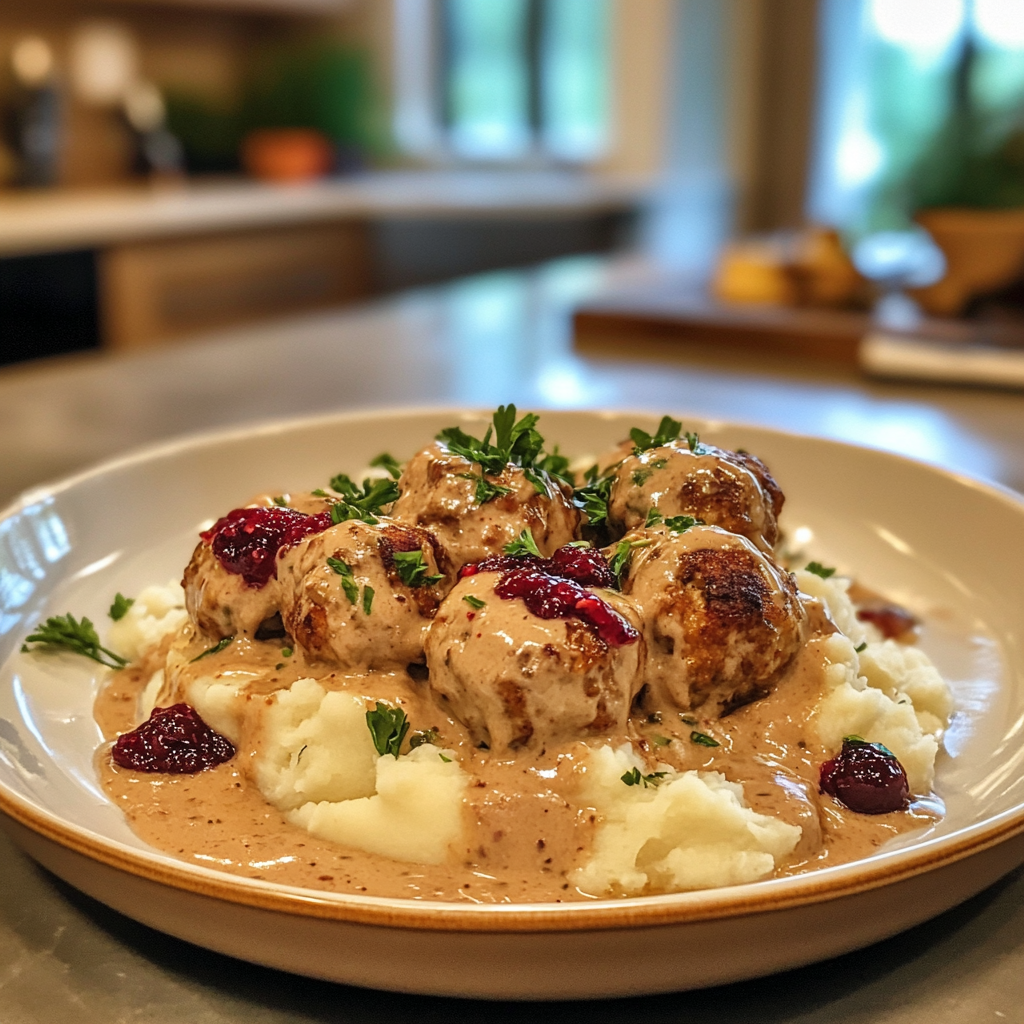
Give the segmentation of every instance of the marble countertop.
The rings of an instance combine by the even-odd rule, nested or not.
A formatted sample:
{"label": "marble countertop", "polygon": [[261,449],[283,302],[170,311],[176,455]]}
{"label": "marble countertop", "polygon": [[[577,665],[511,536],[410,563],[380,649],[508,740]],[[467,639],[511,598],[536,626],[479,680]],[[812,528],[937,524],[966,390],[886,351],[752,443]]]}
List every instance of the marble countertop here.
{"label": "marble countertop", "polygon": [[[81,356],[0,370],[0,504],[20,490],[134,447],[188,432],[288,415],[387,405],[492,405],[513,400],[522,408],[630,408],[741,420],[858,442],[907,454],[1024,490],[1024,394],[873,382],[844,366],[790,362],[732,353],[695,355],[667,345],[607,342],[601,350],[573,350],[569,334],[569,308],[635,272],[633,265],[577,257],[533,270],[491,274],[337,313],[325,313],[207,337],[146,354]],[[6,1024],[51,1024],[58,1020],[110,1024],[278,1024],[303,1022],[488,1019],[495,1021],[671,1021],[710,1017],[725,1022],[936,1024],[1024,1019],[1024,873],[1017,871],[970,902],[898,937],[836,960],[769,978],[697,993],[585,1004],[491,1005],[360,991],[294,977],[223,958],[151,931],[83,897],[27,860],[0,835],[0,1016]]]}
{"label": "marble countertop", "polygon": [[567,171],[457,171],[402,171],[376,172],[295,185],[275,185],[237,180],[203,181],[156,187],[136,186],[101,190],[0,192],[0,256],[103,246],[118,242],[216,231],[350,219],[513,217],[543,216],[553,218],[626,209],[644,192],[641,182]]}

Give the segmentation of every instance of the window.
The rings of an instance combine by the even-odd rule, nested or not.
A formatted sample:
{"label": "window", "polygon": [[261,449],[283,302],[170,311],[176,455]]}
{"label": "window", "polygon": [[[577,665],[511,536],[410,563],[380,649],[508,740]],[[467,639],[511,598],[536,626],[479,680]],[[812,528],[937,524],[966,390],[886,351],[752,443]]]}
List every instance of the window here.
{"label": "window", "polygon": [[818,144],[809,211],[818,220],[839,225],[854,234],[905,227],[915,209],[929,205],[1024,205],[1024,159],[1011,151],[1024,142],[1024,0],[824,0],[822,11],[823,26]]}
{"label": "window", "polygon": [[590,161],[602,156],[609,139],[609,0],[395,0],[395,133],[399,144],[410,153],[429,158],[474,161]]}

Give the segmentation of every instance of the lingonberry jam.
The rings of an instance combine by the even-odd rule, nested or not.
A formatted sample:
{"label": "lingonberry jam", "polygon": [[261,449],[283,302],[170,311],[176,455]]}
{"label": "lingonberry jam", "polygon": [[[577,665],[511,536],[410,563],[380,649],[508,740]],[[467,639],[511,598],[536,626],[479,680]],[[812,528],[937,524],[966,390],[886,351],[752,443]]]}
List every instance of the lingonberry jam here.
{"label": "lingonberry jam", "polygon": [[869,743],[847,736],[839,754],[822,765],[820,772],[820,789],[857,813],[878,814],[901,810],[907,806],[910,794],[906,771],[892,752],[880,744]]}
{"label": "lingonberry jam", "polygon": [[602,552],[596,548],[575,546],[570,544],[562,547],[555,552],[550,560],[550,571],[559,576],[573,580],[583,586],[611,588],[616,586],[615,576]]}
{"label": "lingonberry jam", "polygon": [[858,619],[875,625],[886,639],[897,639],[911,632],[917,625],[917,620],[913,615],[898,605],[886,603],[876,603],[858,609],[857,614]]}
{"label": "lingonberry jam", "polygon": [[155,708],[147,721],[132,731],[121,735],[114,743],[111,754],[113,761],[120,766],[138,771],[183,774],[195,773],[229,760],[235,753],[235,748],[225,737],[212,730],[188,704],[181,703],[165,708]]}
{"label": "lingonberry jam", "polygon": [[227,572],[241,576],[249,587],[259,588],[265,586],[270,579],[276,577],[277,555],[307,536],[324,531],[332,525],[330,511],[309,515],[290,508],[273,506],[242,508],[231,511],[201,535],[202,540],[211,545],[214,555]]}

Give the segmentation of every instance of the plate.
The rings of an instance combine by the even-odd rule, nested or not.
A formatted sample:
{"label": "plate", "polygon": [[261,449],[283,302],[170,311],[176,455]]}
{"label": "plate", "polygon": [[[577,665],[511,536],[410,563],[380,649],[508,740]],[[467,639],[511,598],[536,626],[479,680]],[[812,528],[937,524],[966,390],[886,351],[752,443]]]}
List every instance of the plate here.
{"label": "plate", "polygon": [[[753,977],[840,954],[908,928],[977,893],[1024,860],[1024,688],[1021,684],[1021,642],[1024,637],[1024,503],[1009,491],[883,452],[748,426],[683,419],[711,443],[753,450],[768,463],[788,494],[783,522],[791,542],[913,609],[927,622],[922,643],[954,688],[958,710],[939,759],[938,784],[948,814],[933,828],[902,836],[865,860],[800,876],[702,892],[569,904],[481,905],[329,894],[243,878],[180,862],[138,841],[97,784],[92,757],[101,737],[91,715],[99,677],[82,658],[20,656],[21,639],[45,616],[71,610],[102,623],[111,596],[179,575],[191,552],[199,523],[269,488],[290,491],[314,487],[339,469],[355,473],[382,449],[405,458],[443,427],[463,420],[468,430],[482,425],[484,414],[454,410],[405,410],[294,420],[156,446],[23,496],[0,520],[0,816],[18,844],[45,867],[88,894],[142,923],[214,950],[284,970],[357,985],[429,994],[509,999],[592,998],[681,990]],[[568,453],[594,453],[620,440],[634,424],[651,429],[657,420],[646,414],[550,412],[540,418],[544,436]]]}

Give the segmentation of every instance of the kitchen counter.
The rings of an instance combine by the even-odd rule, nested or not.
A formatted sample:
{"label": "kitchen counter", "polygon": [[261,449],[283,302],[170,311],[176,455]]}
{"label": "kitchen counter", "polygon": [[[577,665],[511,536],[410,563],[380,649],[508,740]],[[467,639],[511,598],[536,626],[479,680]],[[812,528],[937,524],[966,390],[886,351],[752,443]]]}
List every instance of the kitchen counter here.
{"label": "kitchen counter", "polygon": [[[890,449],[1024,490],[1024,395],[872,382],[844,364],[813,364],[741,354],[696,354],[649,342],[574,350],[569,334],[569,309],[631,273],[629,263],[577,258],[526,271],[489,274],[355,308],[209,336],[173,348],[131,355],[96,354],[0,371],[0,502],[29,486],[145,443],[188,432],[272,417],[365,407],[449,404],[491,406],[512,400],[522,408],[631,408],[742,420]],[[973,900],[913,930],[862,951],[781,975],[703,992],[586,1004],[484,1004],[361,991],[297,978],[211,954],[137,925],[77,893],[28,861],[0,835],[0,1016],[6,1024],[100,1024],[280,1024],[393,1021],[407,1016],[430,1021],[675,1021],[712,1018],[722,1022],[937,1024],[1024,1020],[1024,873],[1018,870]],[[657,948],[644,948],[636,956],[657,957]]]}
{"label": "kitchen counter", "polygon": [[163,186],[81,191],[0,192],[0,257],[39,252],[95,248],[131,241],[161,239],[201,233],[316,223],[334,220],[371,220],[444,218],[559,217],[621,210],[634,204],[644,189],[636,181],[559,171],[402,171],[376,172],[298,185],[274,185],[240,181],[203,181]]}

